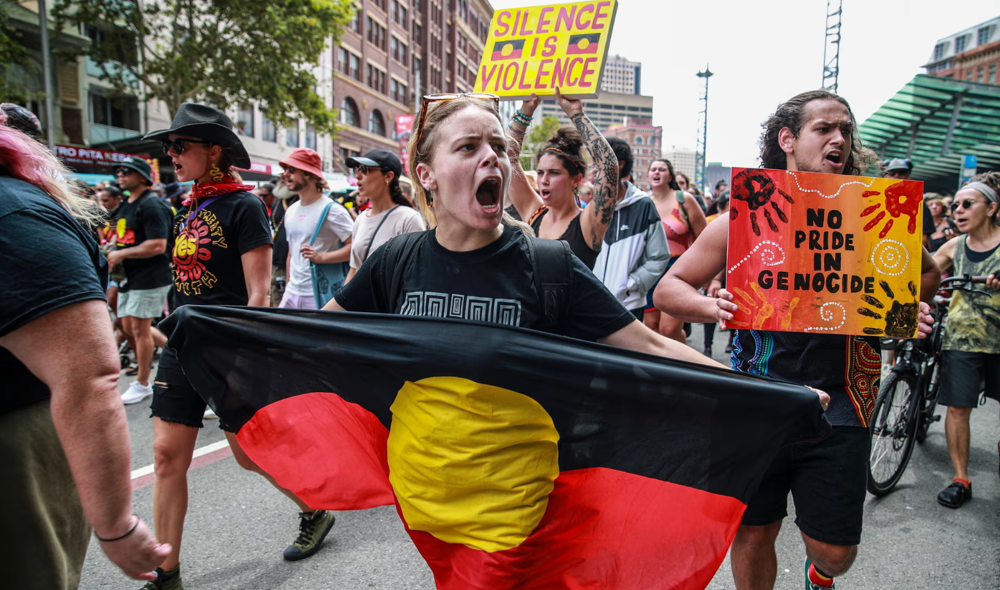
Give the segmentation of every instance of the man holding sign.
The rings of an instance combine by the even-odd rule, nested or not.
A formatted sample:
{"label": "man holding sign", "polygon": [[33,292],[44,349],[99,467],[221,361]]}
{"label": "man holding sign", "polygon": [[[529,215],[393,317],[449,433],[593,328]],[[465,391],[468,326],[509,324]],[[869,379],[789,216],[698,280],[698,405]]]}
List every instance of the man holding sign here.
{"label": "man holding sign", "polygon": [[[926,336],[931,320],[926,302],[917,304],[916,262],[919,258],[919,298],[930,299],[939,285],[940,273],[926,250],[901,251],[914,278],[905,293],[914,303],[897,303],[888,280],[869,268],[845,273],[838,254],[864,253],[860,260],[869,261],[868,232],[877,232],[886,243],[894,223],[896,232],[913,233],[907,211],[915,201],[883,189],[877,196],[885,203],[853,215],[832,216],[807,207],[805,195],[815,193],[832,200],[840,191],[785,185],[779,171],[820,173],[793,177],[860,174],[862,149],[854,117],[845,99],[825,91],[810,91],[784,102],[764,125],[761,158],[763,167],[771,170],[743,170],[733,184],[732,214],[709,227],[659,284],[653,298],[658,309],[689,322],[734,321],[743,324],[736,337],[732,359],[735,370],[821,388],[832,396],[827,415],[834,427],[830,436],[820,442],[795,444],[773,461],[757,494],[751,499],[730,553],[737,589],[773,589],[777,566],[774,543],[787,512],[787,495],[792,492],[799,526],[806,549],[806,588],[832,588],[834,576],[845,574],[856,557],[861,534],[870,440],[867,427],[876,396],[880,371],[879,343],[874,334],[889,333],[888,312],[911,319],[900,323]],[[881,309],[871,303],[869,313],[879,315],[879,329],[855,318],[854,309],[842,304],[844,321],[814,301],[835,299],[833,294],[880,302]],[[752,264],[755,257],[776,266],[790,259],[788,271],[732,280],[742,264]],[[727,285],[714,299],[696,291],[724,269],[731,272]],[[795,321],[806,311],[836,322],[800,327]],[[727,242],[754,243],[758,249],[732,250],[727,264]],[[782,301],[775,306],[766,290],[772,287]],[[782,234],[792,238],[787,252],[780,244]],[[874,201],[877,197],[867,187],[861,196]],[[787,226],[802,223],[802,236]],[[876,320],[858,311],[867,320]]]}

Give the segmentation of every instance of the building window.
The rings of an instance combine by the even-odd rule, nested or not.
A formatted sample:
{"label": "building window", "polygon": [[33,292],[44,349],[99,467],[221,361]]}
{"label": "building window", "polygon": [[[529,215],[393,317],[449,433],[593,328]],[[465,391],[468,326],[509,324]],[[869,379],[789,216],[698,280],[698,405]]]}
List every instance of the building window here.
{"label": "building window", "polygon": [[370,133],[384,137],[385,135],[385,125],[384,120],[381,114],[378,110],[373,110],[369,116],[368,130]]}
{"label": "building window", "polygon": [[942,59],[945,53],[946,45],[945,43],[940,43],[935,46],[934,51],[934,60],[938,60]]}
{"label": "building window", "polygon": [[262,139],[266,141],[276,142],[276,128],[273,122],[266,115],[262,114]]}
{"label": "building window", "polygon": [[407,9],[406,7],[396,0],[393,0],[392,5],[392,17],[394,21],[404,28],[406,27]]}
{"label": "building window", "polygon": [[244,105],[239,110],[237,117],[236,126],[240,134],[249,137],[254,137],[254,109],[253,105]]}
{"label": "building window", "polygon": [[133,97],[127,97],[115,99],[91,92],[91,104],[92,112],[91,121],[95,124],[137,131],[140,129],[139,124],[138,101]]}
{"label": "building window", "polygon": [[955,53],[958,54],[964,52],[966,45],[968,37],[965,35],[955,38]]}
{"label": "building window", "polygon": [[367,85],[373,89],[383,94],[386,94],[386,77],[385,73],[369,64],[367,67]]}
{"label": "building window", "polygon": [[342,102],[339,115],[340,123],[348,126],[359,127],[360,116],[357,105],[354,100],[349,97],[345,97]]}
{"label": "building window", "polygon": [[352,18],[349,24],[349,29],[356,33],[361,34],[359,18],[359,9],[356,7],[354,7],[354,13]]}
{"label": "building window", "polygon": [[394,101],[405,104],[408,102],[407,89],[406,85],[397,81],[394,78],[391,83],[392,94],[391,95]]}
{"label": "building window", "polygon": [[289,147],[299,147],[299,129],[297,123],[286,129],[286,145]]}
{"label": "building window", "polygon": [[391,37],[391,54],[394,60],[402,64],[407,63],[407,47],[404,43],[394,36]]}
{"label": "building window", "polygon": [[317,136],[315,126],[311,124],[307,124],[306,128],[305,137],[305,147],[311,149],[315,150],[317,143]]}
{"label": "building window", "polygon": [[360,63],[360,58],[353,54],[349,54],[350,76],[356,80],[360,82],[362,80],[361,76]]}
{"label": "building window", "polygon": [[991,84],[995,84],[996,76],[996,64],[991,64],[989,68],[989,72],[988,83]]}
{"label": "building window", "polygon": [[643,138],[640,136],[636,136],[635,138],[635,142],[638,146],[639,145],[643,144]]}
{"label": "building window", "polygon": [[986,44],[989,40],[990,34],[990,27],[982,27],[977,32],[977,46]]}
{"label": "building window", "polygon": [[346,49],[342,47],[337,47],[337,62],[336,66],[336,70],[346,75],[350,74],[349,73],[348,58],[348,53]]}
{"label": "building window", "polygon": [[413,26],[413,30],[412,34],[414,42],[420,43],[422,36],[422,26],[418,23],[414,21]]}
{"label": "building window", "polygon": [[385,28],[370,17],[367,18],[368,30],[367,40],[371,43],[386,52],[386,32]]}

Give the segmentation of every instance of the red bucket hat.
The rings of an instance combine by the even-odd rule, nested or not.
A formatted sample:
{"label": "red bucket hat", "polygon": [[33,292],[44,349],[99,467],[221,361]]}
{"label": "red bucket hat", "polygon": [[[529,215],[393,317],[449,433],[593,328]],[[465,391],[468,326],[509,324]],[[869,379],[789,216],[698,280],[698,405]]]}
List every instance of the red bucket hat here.
{"label": "red bucket hat", "polygon": [[321,170],[322,163],[320,155],[314,150],[307,148],[296,148],[288,158],[279,162],[279,165],[284,168],[291,167],[313,175],[321,179],[324,178],[323,174]]}

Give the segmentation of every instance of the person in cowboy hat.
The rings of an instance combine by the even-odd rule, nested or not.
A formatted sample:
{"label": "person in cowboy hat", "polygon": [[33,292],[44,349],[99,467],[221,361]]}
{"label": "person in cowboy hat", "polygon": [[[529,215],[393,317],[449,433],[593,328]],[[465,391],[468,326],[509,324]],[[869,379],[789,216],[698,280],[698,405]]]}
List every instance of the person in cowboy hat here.
{"label": "person in cowboy hat", "polygon": [[[287,282],[279,307],[302,309],[318,309],[328,301],[334,291],[341,286],[348,271],[354,221],[347,209],[322,193],[329,186],[321,173],[321,156],[311,148],[296,148],[290,156],[279,163],[283,169],[282,180],[291,191],[298,193],[300,200],[290,206],[284,217],[289,250],[285,263]],[[327,271],[317,269],[312,265],[325,265],[331,271],[327,277],[315,276],[318,284],[314,285],[314,274]]]}
{"label": "person in cowboy hat", "polygon": [[[272,250],[272,236],[265,206],[236,175],[234,168],[248,168],[251,161],[228,116],[213,107],[187,102],[180,107],[169,129],[149,133],[145,138],[162,141],[180,182],[195,181],[190,195],[174,219],[173,230],[174,304],[268,306]],[[155,461],[154,520],[158,540],[169,539],[173,551],[157,570],[158,580],[148,583],[145,590],[181,590],[179,550],[187,506],[187,475],[198,433],[206,413],[206,404],[182,372],[176,351],[165,348],[154,383],[153,405]],[[333,514],[313,510],[292,494],[285,492],[301,509],[300,537],[285,553],[293,559],[312,555],[333,524]],[[261,472],[242,450],[233,431],[221,423],[239,464],[246,469]]]}

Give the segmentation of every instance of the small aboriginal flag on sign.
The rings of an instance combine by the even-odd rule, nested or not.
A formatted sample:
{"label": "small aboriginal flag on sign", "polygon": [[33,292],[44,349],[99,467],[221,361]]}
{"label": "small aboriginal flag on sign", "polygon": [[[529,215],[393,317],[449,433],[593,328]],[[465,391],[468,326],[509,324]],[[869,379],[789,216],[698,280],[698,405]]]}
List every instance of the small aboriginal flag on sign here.
{"label": "small aboriginal flag on sign", "polygon": [[597,33],[591,34],[577,34],[569,37],[568,46],[566,53],[569,55],[580,54],[597,54],[601,34]]}
{"label": "small aboriginal flag on sign", "polygon": [[745,508],[773,457],[784,444],[821,437],[831,430],[815,394],[803,387],[529,330],[453,320],[373,314],[184,305],[164,323],[187,377],[236,437],[245,453],[280,485],[316,509],[353,510],[394,505],[416,547],[430,566],[439,590],[537,590],[595,588],[603,590],[702,589],[709,583],[728,551]]}
{"label": "small aboriginal flag on sign", "polygon": [[520,59],[522,55],[524,43],[524,38],[515,40],[499,41],[495,42],[492,54],[492,60],[496,61],[516,59]]}

